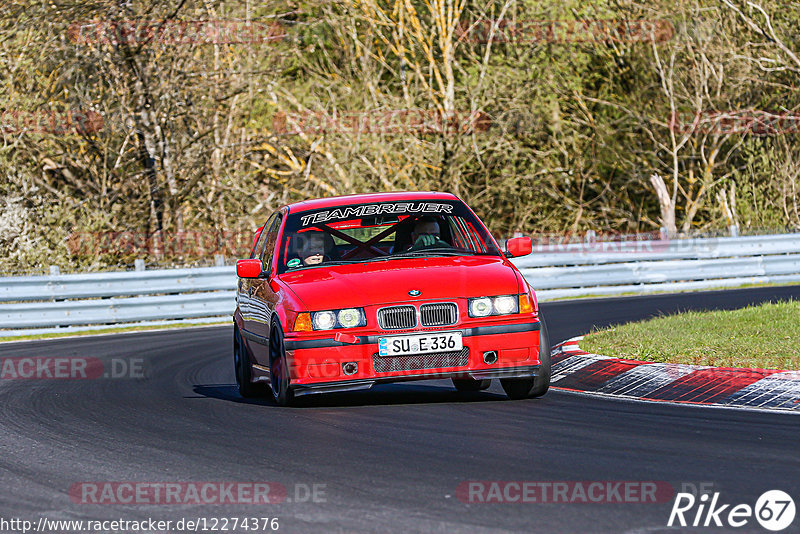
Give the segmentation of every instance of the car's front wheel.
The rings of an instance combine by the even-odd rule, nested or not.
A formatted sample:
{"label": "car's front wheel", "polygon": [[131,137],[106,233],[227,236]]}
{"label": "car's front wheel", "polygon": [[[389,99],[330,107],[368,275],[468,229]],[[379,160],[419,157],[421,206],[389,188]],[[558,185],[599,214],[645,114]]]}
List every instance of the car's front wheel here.
{"label": "car's front wheel", "polygon": [[282,329],[280,325],[277,321],[273,321],[270,331],[270,364],[271,386],[272,394],[277,404],[281,406],[289,406],[293,404],[294,400],[294,393],[289,384],[289,373],[284,346]]}
{"label": "car's front wheel", "polygon": [[534,381],[530,396],[535,397],[543,396],[549,389],[551,378],[551,350],[549,342],[549,337],[544,319],[540,314],[540,346],[539,351],[540,367]]}
{"label": "car's front wheel", "polygon": [[475,392],[488,389],[491,385],[491,380],[489,379],[478,380],[471,378],[453,378],[452,380],[453,384],[457,391],[462,392]]}

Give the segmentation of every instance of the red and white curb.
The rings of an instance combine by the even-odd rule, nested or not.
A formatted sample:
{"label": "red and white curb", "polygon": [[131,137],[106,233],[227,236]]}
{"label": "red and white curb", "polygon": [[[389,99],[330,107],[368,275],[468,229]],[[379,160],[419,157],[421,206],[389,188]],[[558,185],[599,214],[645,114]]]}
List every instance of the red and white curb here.
{"label": "red and white curb", "polygon": [[587,353],[579,348],[578,344],[584,337],[580,336],[566,341],[555,347],[552,354],[552,372],[551,385],[556,388],[635,399],[705,405],[794,411],[800,414],[800,371],[791,371],[737,368],[726,368],[629,360]]}

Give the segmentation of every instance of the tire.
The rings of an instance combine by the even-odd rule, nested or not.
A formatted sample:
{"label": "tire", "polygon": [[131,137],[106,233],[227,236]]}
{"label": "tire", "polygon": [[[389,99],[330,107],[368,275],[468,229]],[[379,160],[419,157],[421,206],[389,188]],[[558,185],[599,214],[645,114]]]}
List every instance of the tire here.
{"label": "tire", "polygon": [[528,397],[534,385],[534,377],[529,378],[516,378],[500,379],[501,385],[507,396],[512,400],[517,400],[524,399]]}
{"label": "tire", "polygon": [[262,385],[252,382],[252,372],[251,363],[239,331],[238,327],[234,327],[234,362],[237,386],[240,395],[244,398],[254,398],[263,396],[265,391]]}
{"label": "tire", "polygon": [[488,389],[491,385],[491,379],[476,380],[472,378],[453,378],[452,381],[456,390],[460,392],[475,392]]}
{"label": "tire", "polygon": [[280,406],[291,406],[294,402],[294,395],[292,390],[289,386],[289,376],[283,340],[283,334],[281,326],[277,321],[273,321],[270,330],[270,378],[272,395],[276,403]]}
{"label": "tire", "polygon": [[549,337],[544,319],[540,314],[540,344],[539,357],[541,364],[539,371],[534,379],[534,383],[530,395],[532,397],[541,397],[548,391],[551,379],[551,348],[549,342]]}

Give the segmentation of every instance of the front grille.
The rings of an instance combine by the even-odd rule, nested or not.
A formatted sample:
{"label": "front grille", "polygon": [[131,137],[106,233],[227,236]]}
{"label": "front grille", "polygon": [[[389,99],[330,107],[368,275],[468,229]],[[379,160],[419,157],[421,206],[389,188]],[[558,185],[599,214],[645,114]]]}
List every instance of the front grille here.
{"label": "front grille", "polygon": [[423,304],[420,308],[420,316],[422,325],[427,327],[452,325],[456,323],[458,318],[458,310],[455,303],[439,303],[437,304]]}
{"label": "front grille", "polygon": [[373,354],[373,364],[376,373],[429,369],[442,369],[466,366],[469,361],[469,347],[463,347],[460,351],[428,354],[407,355],[387,357],[382,357],[377,353]]}
{"label": "front grille", "polygon": [[414,306],[396,306],[380,309],[378,312],[378,323],[380,328],[388,330],[407,329],[416,327],[416,310]]}

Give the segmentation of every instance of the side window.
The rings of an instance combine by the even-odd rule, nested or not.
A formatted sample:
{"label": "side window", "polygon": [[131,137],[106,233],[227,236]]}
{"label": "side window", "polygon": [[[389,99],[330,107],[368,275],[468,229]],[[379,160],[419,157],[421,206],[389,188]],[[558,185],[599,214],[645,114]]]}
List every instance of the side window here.
{"label": "side window", "polygon": [[484,253],[488,251],[486,244],[483,240],[480,234],[471,222],[466,224],[472,237],[472,238],[476,245],[475,251]]}
{"label": "side window", "polygon": [[486,252],[479,244],[479,242],[476,237],[469,224],[461,217],[455,217],[451,220],[458,228],[460,237],[464,240],[465,244],[464,248],[476,252]]}
{"label": "side window", "polygon": [[278,213],[272,215],[264,225],[261,233],[259,237],[258,241],[251,254],[251,259],[257,258],[260,256],[266,239],[268,235],[268,231],[271,226],[277,217]]}
{"label": "side window", "polygon": [[278,235],[282,220],[282,215],[278,212],[269,227],[265,227],[264,233],[266,234],[266,238],[263,249],[261,252],[262,270],[267,271],[270,269],[274,253]]}
{"label": "side window", "polygon": [[454,217],[448,217],[447,220],[450,231],[452,238],[452,243],[454,247],[462,249],[471,250],[470,246],[467,243],[463,233],[456,220]]}

